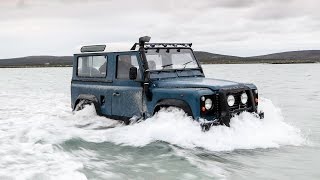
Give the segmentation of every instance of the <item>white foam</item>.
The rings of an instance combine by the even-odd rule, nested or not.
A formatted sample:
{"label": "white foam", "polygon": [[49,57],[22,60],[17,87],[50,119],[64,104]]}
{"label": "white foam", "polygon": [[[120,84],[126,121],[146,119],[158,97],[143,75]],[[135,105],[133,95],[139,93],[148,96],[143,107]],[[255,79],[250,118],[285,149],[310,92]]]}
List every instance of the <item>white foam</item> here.
{"label": "white foam", "polygon": [[265,118],[261,120],[255,116],[249,113],[243,113],[231,119],[231,127],[221,126],[212,127],[209,132],[202,132],[197,122],[186,116],[183,112],[176,109],[161,111],[153,117],[143,122],[128,126],[123,126],[96,133],[91,133],[83,137],[86,141],[101,142],[105,141],[120,144],[134,146],[144,146],[150,143],[158,141],[162,141],[182,147],[187,148],[202,148],[213,151],[229,151],[237,149],[272,148],[276,148],[283,145],[292,145],[297,146],[302,145],[306,141],[303,137],[299,129],[285,122],[279,109],[274,106],[270,100],[262,99],[260,102],[260,107],[265,113]]}

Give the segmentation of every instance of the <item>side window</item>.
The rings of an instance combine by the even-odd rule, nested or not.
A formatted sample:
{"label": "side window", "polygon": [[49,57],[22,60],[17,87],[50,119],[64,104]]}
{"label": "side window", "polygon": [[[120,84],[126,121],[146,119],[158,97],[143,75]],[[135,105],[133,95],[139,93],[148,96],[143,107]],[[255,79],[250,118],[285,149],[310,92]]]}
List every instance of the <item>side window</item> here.
{"label": "side window", "polygon": [[139,70],[138,71],[137,79],[141,79],[141,76],[139,64],[136,55],[118,55],[117,58],[117,69],[116,78],[119,79],[129,79],[129,71],[131,67],[135,67]]}
{"label": "side window", "polygon": [[87,56],[85,57],[79,57],[78,60],[78,70],[77,75],[80,77],[106,77],[107,73],[107,56]]}

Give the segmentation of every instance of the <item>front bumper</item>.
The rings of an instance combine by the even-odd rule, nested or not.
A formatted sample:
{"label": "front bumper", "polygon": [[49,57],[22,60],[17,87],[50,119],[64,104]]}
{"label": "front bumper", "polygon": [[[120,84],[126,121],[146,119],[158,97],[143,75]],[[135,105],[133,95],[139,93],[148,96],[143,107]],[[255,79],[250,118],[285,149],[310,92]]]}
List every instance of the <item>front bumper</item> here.
{"label": "front bumper", "polygon": [[[202,113],[200,116],[204,119],[209,120],[204,123],[202,123],[204,128],[210,127],[214,125],[223,125],[230,126],[230,119],[236,115],[238,115],[243,112],[247,112],[255,114],[261,119],[265,118],[264,117],[264,112],[258,112],[258,102],[257,104],[258,94],[254,90],[246,86],[239,86],[237,87],[233,87],[221,89],[215,94],[207,97],[210,98],[215,102],[214,109],[210,112]],[[233,106],[229,106],[227,103],[227,97],[232,94],[235,98],[235,102]],[[241,94],[245,92],[248,96],[248,100],[246,104],[242,104],[240,100]],[[203,107],[203,104],[200,105]]]}
{"label": "front bumper", "polygon": [[[207,131],[213,126],[222,125],[224,124],[228,126],[229,128],[230,124],[229,123],[231,118],[229,119],[228,120],[228,124],[226,124],[224,123],[225,117],[224,119],[222,118],[215,118],[215,119],[208,121],[203,122],[200,124],[203,131]],[[256,113],[256,116],[261,119],[264,119],[264,112],[262,111],[258,112],[260,113]]]}

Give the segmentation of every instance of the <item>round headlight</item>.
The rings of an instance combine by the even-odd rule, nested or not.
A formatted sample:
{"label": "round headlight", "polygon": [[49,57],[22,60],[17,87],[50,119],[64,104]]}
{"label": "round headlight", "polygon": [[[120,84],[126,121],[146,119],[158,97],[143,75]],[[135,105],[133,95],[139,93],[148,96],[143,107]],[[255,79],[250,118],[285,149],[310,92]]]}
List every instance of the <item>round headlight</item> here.
{"label": "round headlight", "polygon": [[241,96],[241,102],[242,104],[246,104],[248,100],[248,97],[246,93],[242,93]]}
{"label": "round headlight", "polygon": [[208,98],[208,99],[205,100],[205,107],[208,111],[209,110],[212,108],[212,100]]}
{"label": "round headlight", "polygon": [[229,106],[233,106],[235,103],[235,99],[233,95],[229,95],[227,98],[227,102]]}

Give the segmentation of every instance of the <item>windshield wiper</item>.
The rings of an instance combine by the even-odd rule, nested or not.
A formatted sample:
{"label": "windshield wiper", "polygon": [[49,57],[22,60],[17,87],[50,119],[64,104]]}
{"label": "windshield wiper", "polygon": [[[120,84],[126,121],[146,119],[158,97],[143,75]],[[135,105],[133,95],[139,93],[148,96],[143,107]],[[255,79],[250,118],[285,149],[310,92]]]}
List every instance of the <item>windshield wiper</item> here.
{"label": "windshield wiper", "polygon": [[161,66],[163,70],[166,66],[167,67],[174,65],[172,64],[167,64],[162,66]]}
{"label": "windshield wiper", "polygon": [[187,65],[188,64],[194,61],[189,61],[183,64],[184,66],[183,70],[184,69],[185,69]]}

